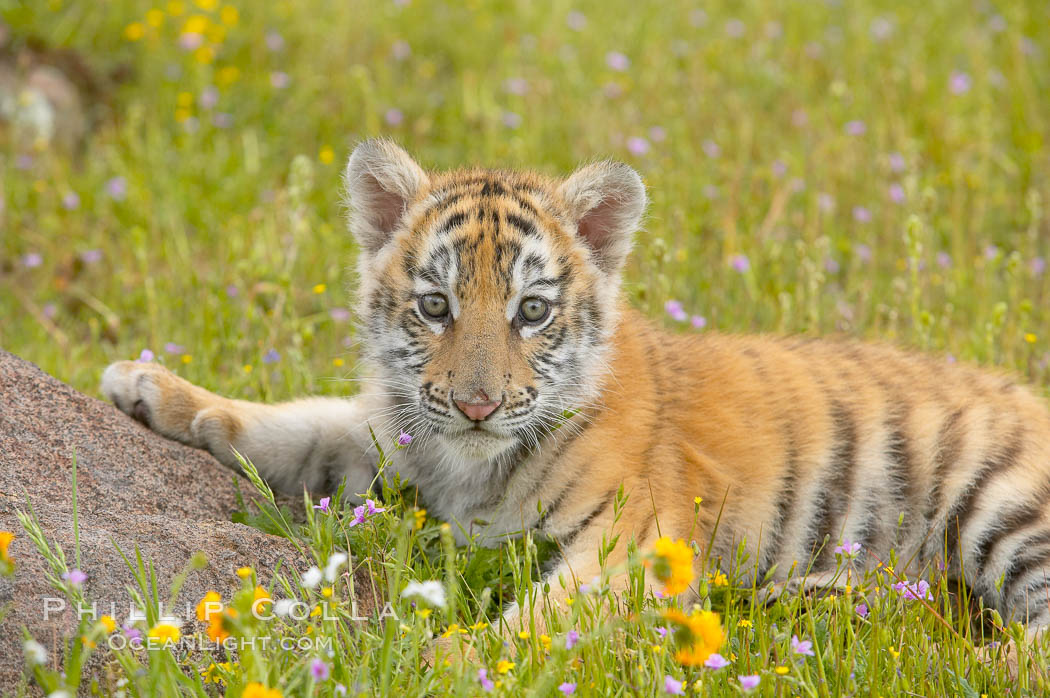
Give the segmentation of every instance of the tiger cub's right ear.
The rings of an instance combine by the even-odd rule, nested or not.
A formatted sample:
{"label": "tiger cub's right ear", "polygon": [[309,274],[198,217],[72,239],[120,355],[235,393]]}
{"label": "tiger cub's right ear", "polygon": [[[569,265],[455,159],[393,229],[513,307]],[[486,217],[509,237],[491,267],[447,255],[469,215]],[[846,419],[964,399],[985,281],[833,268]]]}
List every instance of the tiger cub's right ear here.
{"label": "tiger cub's right ear", "polygon": [[385,139],[371,139],[360,143],[352,153],[345,171],[344,186],[350,209],[349,227],[363,249],[368,255],[374,255],[389,241],[400,224],[405,213],[418,194],[428,186],[429,180],[422,168],[400,147]]}

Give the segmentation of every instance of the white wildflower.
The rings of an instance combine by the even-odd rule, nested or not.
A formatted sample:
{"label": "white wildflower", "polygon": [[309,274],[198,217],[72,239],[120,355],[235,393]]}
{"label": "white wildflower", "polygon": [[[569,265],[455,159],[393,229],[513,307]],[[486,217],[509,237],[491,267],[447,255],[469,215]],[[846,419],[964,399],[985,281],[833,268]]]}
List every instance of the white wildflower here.
{"label": "white wildflower", "polygon": [[406,586],[402,593],[402,597],[419,597],[432,606],[444,608],[446,604],[445,590],[440,582],[434,581],[417,582],[413,581]]}
{"label": "white wildflower", "polygon": [[327,562],[324,574],[325,579],[329,582],[333,582],[337,579],[339,570],[348,560],[348,556],[344,553],[338,552],[331,555]]}
{"label": "white wildflower", "polygon": [[312,565],[302,576],[301,581],[303,586],[308,589],[316,588],[321,581],[322,577],[322,571],[317,567]]}
{"label": "white wildflower", "polygon": [[43,645],[34,640],[30,639],[24,643],[24,651],[27,663],[31,665],[41,665],[46,663],[47,659],[47,652]]}

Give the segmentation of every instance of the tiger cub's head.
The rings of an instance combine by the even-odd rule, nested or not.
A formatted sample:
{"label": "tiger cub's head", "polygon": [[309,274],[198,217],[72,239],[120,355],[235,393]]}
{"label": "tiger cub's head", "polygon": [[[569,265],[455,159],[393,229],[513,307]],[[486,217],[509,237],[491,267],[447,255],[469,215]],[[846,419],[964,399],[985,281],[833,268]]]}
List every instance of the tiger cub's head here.
{"label": "tiger cub's head", "polygon": [[388,141],[370,140],[356,147],[346,168],[345,183],[350,211],[350,226],[360,245],[358,304],[363,349],[382,389],[392,396],[395,425],[435,443],[454,461],[476,462],[494,459],[519,447],[532,445],[564,415],[594,400],[616,322],[621,270],[647,203],[643,183],[635,171],[623,164],[605,161],[584,167],[562,181],[553,181],[535,174],[482,170],[427,173],[404,151]]}

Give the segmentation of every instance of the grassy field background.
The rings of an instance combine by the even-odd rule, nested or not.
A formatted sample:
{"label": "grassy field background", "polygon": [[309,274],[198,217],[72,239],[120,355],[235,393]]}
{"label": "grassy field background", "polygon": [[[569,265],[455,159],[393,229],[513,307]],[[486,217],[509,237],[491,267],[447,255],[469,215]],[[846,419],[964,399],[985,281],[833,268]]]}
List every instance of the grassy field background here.
{"label": "grassy field background", "polygon": [[[388,135],[434,169],[479,164],[566,173],[582,162],[607,156],[624,160],[643,173],[652,207],[628,271],[628,292],[636,304],[674,330],[839,333],[882,339],[1017,371],[1044,390],[1050,381],[1047,259],[1050,254],[1050,5],[1037,2],[665,2],[319,2],[112,2],[2,1],[8,48],[33,40],[76,51],[98,75],[121,75],[91,112],[92,131],[73,151],[4,128],[0,161],[0,345],[94,395],[103,366],[148,350],[182,376],[225,395],[270,401],[308,394],[349,394],[356,357],[347,283],[356,247],[343,226],[339,172],[356,140]],[[555,690],[562,679],[596,695],[662,692],[669,676],[727,696],[744,690],[736,675],[761,675],[760,695],[998,693],[1011,683],[1002,670],[977,663],[969,640],[946,630],[947,593],[911,623],[915,609],[888,599],[880,622],[859,624],[840,598],[816,609],[799,596],[762,611],[730,586],[706,598],[723,616],[735,666],[724,670],[682,669],[642,621],[654,612],[640,596],[623,636],[596,635],[584,659],[563,647],[547,659],[534,638],[514,670],[498,673],[499,638],[485,640],[497,691]],[[485,689],[475,670],[458,666],[404,672],[413,655],[380,632],[353,639],[354,650],[333,663],[344,686],[472,694]],[[435,563],[423,551],[440,548],[436,524],[418,560],[395,554],[413,512],[396,504],[361,544],[383,544],[419,575]],[[252,678],[291,691],[309,661],[285,657]],[[786,642],[793,633],[817,640],[819,655],[795,664]],[[1038,691],[1045,659],[1035,656],[1020,678],[1022,690]],[[397,659],[378,666],[366,652],[381,647]],[[333,694],[335,678],[310,688]],[[936,646],[942,663],[931,668],[927,654]],[[229,676],[232,693],[249,680]]]}

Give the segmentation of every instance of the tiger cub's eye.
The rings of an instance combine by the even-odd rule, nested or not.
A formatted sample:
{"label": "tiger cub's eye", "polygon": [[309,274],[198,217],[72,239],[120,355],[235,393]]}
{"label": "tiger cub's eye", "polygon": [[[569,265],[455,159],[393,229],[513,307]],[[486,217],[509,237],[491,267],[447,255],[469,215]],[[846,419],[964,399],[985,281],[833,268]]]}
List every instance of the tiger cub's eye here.
{"label": "tiger cub's eye", "polygon": [[424,315],[436,319],[444,318],[449,312],[449,306],[447,298],[441,294],[433,293],[422,296],[419,301],[419,307]]}
{"label": "tiger cub's eye", "polygon": [[549,314],[550,307],[548,302],[540,298],[531,297],[523,300],[519,309],[519,314],[523,322],[530,324],[537,324],[545,320]]}

